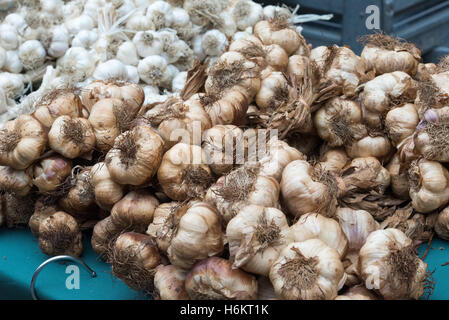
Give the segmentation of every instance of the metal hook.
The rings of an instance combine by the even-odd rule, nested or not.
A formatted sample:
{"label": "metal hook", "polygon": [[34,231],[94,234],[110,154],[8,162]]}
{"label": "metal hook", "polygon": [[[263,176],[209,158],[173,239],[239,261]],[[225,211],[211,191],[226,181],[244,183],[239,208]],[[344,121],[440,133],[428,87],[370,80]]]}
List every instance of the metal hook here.
{"label": "metal hook", "polygon": [[91,274],[93,278],[97,275],[95,271],[88,266],[82,259],[75,257],[74,257],[67,255],[60,255],[48,259],[41,264],[35,271],[32,278],[30,288],[31,293],[33,300],[39,300],[39,299],[36,294],[35,289],[35,283],[38,275],[46,265],[52,262],[62,260],[68,260],[82,264]]}

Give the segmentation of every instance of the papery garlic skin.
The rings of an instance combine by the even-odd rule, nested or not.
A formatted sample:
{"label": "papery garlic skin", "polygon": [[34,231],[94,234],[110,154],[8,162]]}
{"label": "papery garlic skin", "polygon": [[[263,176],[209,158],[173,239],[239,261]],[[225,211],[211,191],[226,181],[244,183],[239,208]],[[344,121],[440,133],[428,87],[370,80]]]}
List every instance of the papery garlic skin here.
{"label": "papery garlic skin", "polygon": [[54,121],[48,134],[49,144],[50,148],[67,158],[74,159],[92,150],[95,145],[95,135],[89,121],[84,118],[70,118],[70,116],[60,116]]}
{"label": "papery garlic skin", "polygon": [[346,146],[346,151],[348,155],[352,158],[365,157],[375,157],[381,159],[388,156],[392,148],[390,141],[386,136],[380,135],[372,136],[367,136]]}
{"label": "papery garlic skin", "polygon": [[342,172],[343,168],[345,167],[349,160],[348,156],[344,150],[339,148],[331,148],[324,153],[320,158],[318,165],[322,170],[326,170],[330,172],[338,174]]}
{"label": "papery garlic skin", "polygon": [[418,299],[424,292],[427,264],[422,261],[414,252],[411,239],[406,236],[403,232],[397,229],[387,229],[372,232],[368,237],[365,244],[360,251],[360,268],[362,277],[368,287],[376,290],[382,295],[384,299]]}
{"label": "papery garlic skin", "polygon": [[284,299],[293,300],[329,300],[333,299],[337,296],[341,281],[344,277],[344,269],[337,251],[318,239],[312,239],[302,242],[297,242],[289,244],[281,253],[279,257],[273,265],[270,271],[270,279],[274,287],[276,294]]}
{"label": "papery garlic skin", "polygon": [[338,208],[336,213],[341,229],[346,236],[346,238],[348,241],[348,250],[352,250],[359,251],[361,247],[365,244],[367,237],[373,232],[379,229],[380,226],[368,212],[363,210],[355,210],[348,208]]}
{"label": "papery garlic skin", "polygon": [[438,162],[430,161],[423,159],[412,165],[409,171],[410,190],[409,192],[412,203],[414,209],[421,213],[429,213],[447,204],[449,200],[449,171]]}
{"label": "papery garlic skin", "polygon": [[230,255],[234,268],[240,268],[248,272],[259,275],[268,276],[272,264],[278,257],[281,250],[286,246],[289,241],[288,236],[288,225],[287,220],[283,212],[275,208],[266,208],[254,205],[250,205],[241,209],[239,213],[232,219],[229,222],[226,228],[226,235],[229,245]]}
{"label": "papery garlic skin", "polygon": [[53,214],[42,221],[39,227],[39,246],[43,253],[52,256],[63,255],[80,256],[83,250],[82,242],[81,241],[82,235],[79,229],[78,224],[75,219],[66,213],[60,211]]}
{"label": "papery garlic skin", "polygon": [[409,188],[408,173],[404,165],[401,161],[397,153],[388,164],[386,167],[390,174],[391,180],[391,186],[393,194],[397,197],[401,199],[409,199]]}
{"label": "papery garlic skin", "polygon": [[171,241],[167,251],[170,262],[174,265],[187,270],[193,267],[194,264],[209,257],[221,254],[224,248],[223,237],[220,218],[215,208],[208,204],[203,202],[194,202],[187,210],[185,214],[181,217],[176,233]]}
{"label": "papery garlic skin", "polygon": [[5,190],[14,194],[21,197],[27,195],[30,191],[33,185],[31,176],[29,171],[16,170],[10,167],[6,166],[0,166],[0,189]]}
{"label": "papery garlic skin", "polygon": [[162,300],[189,300],[189,296],[186,290],[184,285],[187,272],[177,267],[172,265],[162,266],[158,268],[155,275],[154,280],[155,289],[157,297]]}
{"label": "papery garlic skin", "polygon": [[280,184],[282,197],[287,208],[292,215],[298,217],[304,214],[312,212],[320,213],[326,216],[333,216],[336,208],[335,197],[331,188],[335,184],[331,176],[325,175],[331,179],[325,183],[331,182],[328,185],[320,181],[320,176],[315,178],[314,168],[307,162],[303,160],[298,160],[292,162],[286,166],[282,174],[282,178]]}
{"label": "papery garlic skin", "polygon": [[23,170],[30,166],[43,152],[45,148],[47,140],[47,136],[42,125],[30,115],[22,115],[14,120],[7,122],[0,133],[0,165],[6,165],[18,170]]}
{"label": "papery garlic skin", "polygon": [[201,195],[211,182],[211,171],[207,163],[206,156],[203,150],[198,146],[182,143],[178,143],[164,154],[162,161],[157,173],[158,180],[164,192],[172,199],[178,201],[183,201],[189,198]]}
{"label": "papery garlic skin", "polygon": [[230,261],[217,257],[213,257],[197,263],[194,267],[188,274],[185,281],[185,287],[191,299],[198,300],[251,300],[257,298],[258,288],[258,284],[255,277],[238,269],[233,269]]}

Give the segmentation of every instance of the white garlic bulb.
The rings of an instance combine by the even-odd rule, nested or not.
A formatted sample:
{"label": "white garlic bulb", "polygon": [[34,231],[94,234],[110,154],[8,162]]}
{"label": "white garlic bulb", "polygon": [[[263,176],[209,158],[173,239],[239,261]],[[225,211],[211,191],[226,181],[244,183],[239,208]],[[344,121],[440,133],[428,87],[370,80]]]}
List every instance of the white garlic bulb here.
{"label": "white garlic bulb", "polygon": [[225,52],[229,43],[225,34],[216,29],[213,29],[206,32],[202,37],[201,42],[201,46],[203,53],[207,56],[218,56]]}
{"label": "white garlic bulb", "polygon": [[175,74],[177,75],[173,78],[171,87],[173,92],[180,92],[184,87],[186,83],[187,79],[187,72],[185,71]]}
{"label": "white garlic bulb", "polygon": [[65,26],[70,34],[74,36],[78,34],[81,30],[92,30],[94,27],[94,21],[90,16],[86,14],[83,14],[79,16],[69,20],[65,22]]}
{"label": "white garlic bulb", "polygon": [[82,30],[76,34],[72,41],[71,46],[72,47],[81,47],[87,49],[93,46],[96,41],[97,41],[98,37],[98,33],[94,30]]}
{"label": "white garlic bulb", "polygon": [[95,69],[96,60],[94,55],[85,49],[81,47],[72,47],[67,51],[65,55],[58,60],[58,66],[63,73],[71,75],[73,81],[83,81],[90,77],[93,73]]}
{"label": "white garlic bulb", "polygon": [[139,58],[138,56],[136,47],[134,43],[130,41],[124,41],[119,47],[117,51],[116,58],[126,65],[137,66],[139,62]]}
{"label": "white garlic bulb", "polygon": [[167,77],[166,71],[167,69],[167,61],[163,57],[156,55],[151,55],[140,61],[137,68],[138,68],[139,76],[146,84],[158,86],[167,81]]}
{"label": "white garlic bulb", "polygon": [[69,37],[67,29],[62,25],[58,26],[56,26],[52,31],[52,41],[48,49],[48,54],[53,57],[57,58],[63,56],[68,49],[69,47]]}
{"label": "white garlic bulb", "polygon": [[140,78],[138,72],[137,67],[129,65],[126,65],[127,75],[127,79],[129,82],[138,84],[140,80]]}
{"label": "white garlic bulb", "polygon": [[18,96],[23,92],[24,88],[23,78],[22,75],[13,73],[3,72],[1,73],[0,74],[0,88],[4,93],[7,98],[14,98]]}
{"label": "white garlic bulb", "polygon": [[143,31],[137,32],[133,38],[133,42],[140,57],[144,58],[149,56],[158,55],[162,54],[163,48],[163,44],[158,33],[152,30]]}
{"label": "white garlic bulb", "polygon": [[261,5],[250,0],[238,0],[233,2],[230,9],[231,15],[237,26],[238,30],[244,30],[255,25],[258,21],[263,20],[264,16],[264,11]]}
{"label": "white garlic bulb", "polygon": [[14,50],[18,48],[20,40],[20,38],[15,27],[8,24],[4,24],[0,25],[0,46],[7,50]]}
{"label": "white garlic bulb", "polygon": [[172,23],[174,17],[173,16],[172,8],[170,4],[164,1],[154,1],[147,9],[146,16],[153,24],[156,29],[160,29],[169,27]]}
{"label": "white garlic bulb", "polygon": [[99,64],[96,68],[93,74],[93,78],[97,80],[117,80],[126,81],[128,78],[128,72],[126,67],[120,60],[112,59],[105,62]]}
{"label": "white garlic bulb", "polygon": [[19,48],[18,52],[20,60],[21,60],[22,64],[26,70],[32,70],[37,68],[43,65],[45,60],[46,55],[46,51],[39,40],[28,40],[22,44]]}
{"label": "white garlic bulb", "polygon": [[18,51],[14,50],[12,50],[6,52],[6,56],[4,69],[9,72],[19,74],[23,69],[23,65],[20,59]]}

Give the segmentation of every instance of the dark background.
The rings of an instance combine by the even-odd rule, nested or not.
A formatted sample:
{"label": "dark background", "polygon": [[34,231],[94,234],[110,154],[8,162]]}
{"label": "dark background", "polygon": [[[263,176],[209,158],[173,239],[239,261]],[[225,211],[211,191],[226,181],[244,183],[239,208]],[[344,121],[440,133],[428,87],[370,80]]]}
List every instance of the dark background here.
{"label": "dark background", "polygon": [[360,54],[361,44],[356,41],[358,37],[379,30],[367,30],[366,25],[366,19],[370,16],[366,12],[366,8],[370,5],[376,5],[380,10],[380,27],[385,33],[399,37],[415,43],[423,52],[425,62],[436,62],[443,56],[449,54],[449,0],[294,0],[274,1],[264,0],[258,2],[266,5],[271,4],[285,4],[291,7],[300,4],[299,14],[305,14],[310,13],[323,14],[334,13],[333,20],[327,21],[311,22],[303,24],[303,34],[309,42],[315,46],[332,44],[349,45],[356,53]]}

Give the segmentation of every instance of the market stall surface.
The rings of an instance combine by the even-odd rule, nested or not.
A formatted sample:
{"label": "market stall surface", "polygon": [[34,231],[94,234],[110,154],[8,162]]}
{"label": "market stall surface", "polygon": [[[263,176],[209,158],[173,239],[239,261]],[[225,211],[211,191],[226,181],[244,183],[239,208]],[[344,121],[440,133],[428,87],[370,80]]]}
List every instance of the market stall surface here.
{"label": "market stall surface", "polygon": [[[97,273],[97,277],[92,278],[89,272],[79,265],[79,284],[74,278],[75,273],[72,262],[55,262],[48,265],[42,270],[36,282],[36,291],[40,299],[88,300],[92,299],[101,300],[141,300],[150,298],[142,293],[130,289],[121,281],[112,275],[110,265],[103,262],[92,249],[89,240],[85,238],[83,243],[84,247],[83,260]],[[29,229],[17,229],[13,230],[4,229],[0,231],[0,299],[31,299],[30,288],[31,279],[36,268],[49,257],[45,255],[40,251],[37,240],[31,233]],[[424,261],[429,264],[429,271],[433,273],[433,277],[436,283],[431,297],[424,297],[433,300],[449,300],[449,263],[449,243],[434,237]],[[418,251],[421,257],[426,250],[427,244],[423,244]]]}

